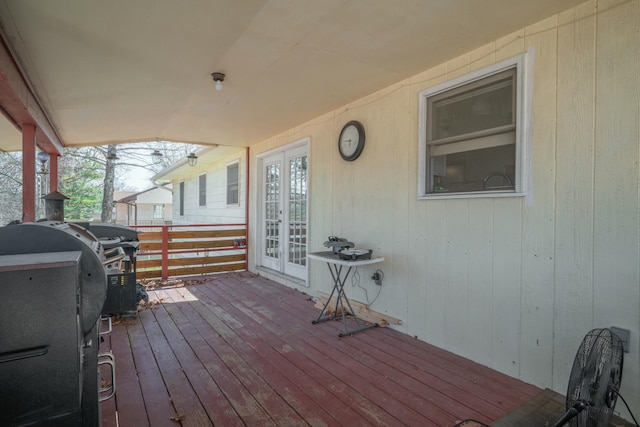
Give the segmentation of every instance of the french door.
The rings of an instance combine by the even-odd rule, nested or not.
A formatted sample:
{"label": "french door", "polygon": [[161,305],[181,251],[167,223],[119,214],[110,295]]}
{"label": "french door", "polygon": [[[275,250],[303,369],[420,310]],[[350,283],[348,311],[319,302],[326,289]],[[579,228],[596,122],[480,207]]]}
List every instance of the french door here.
{"label": "french door", "polygon": [[306,280],[307,226],[308,184],[308,164],[307,145],[281,152],[262,158],[261,174],[261,242],[261,249],[260,260],[263,266],[291,276]]}

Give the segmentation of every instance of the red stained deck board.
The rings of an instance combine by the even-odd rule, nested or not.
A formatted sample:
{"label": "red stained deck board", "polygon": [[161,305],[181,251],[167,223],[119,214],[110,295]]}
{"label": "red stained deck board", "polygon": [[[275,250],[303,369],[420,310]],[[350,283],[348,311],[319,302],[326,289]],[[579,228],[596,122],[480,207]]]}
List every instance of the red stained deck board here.
{"label": "red stained deck board", "polygon": [[[339,378],[350,377],[349,386],[359,393],[366,391],[372,401],[395,418],[397,422],[407,425],[444,425],[455,420],[455,417],[435,405],[415,394],[406,394],[404,389],[373,370],[347,352],[343,341],[334,336],[327,341],[323,341],[319,348],[328,350],[316,356],[323,360],[325,366]],[[280,325],[276,325],[269,320],[270,315],[265,316],[265,310],[252,310],[251,307],[256,305],[256,301],[244,298],[235,300],[235,308],[227,307],[227,311],[234,312],[240,316],[235,310],[242,312],[249,319],[242,321],[248,324],[252,320],[265,329],[262,336],[271,339],[274,347],[283,346],[289,346],[302,354],[312,351],[313,346],[301,340],[305,335],[313,334],[320,325],[312,325],[308,322],[302,333],[296,331],[295,323],[284,330]],[[220,301],[233,300],[234,295],[228,294]],[[287,341],[280,340],[276,337],[278,333],[284,335]],[[316,336],[313,340],[317,343],[320,339]],[[215,290],[223,290],[220,288],[209,288]],[[248,301],[249,306],[242,307]],[[282,313],[285,319],[288,314]],[[268,335],[267,330],[273,333]],[[286,354],[296,354],[292,352]]]}
{"label": "red stained deck board", "polygon": [[[309,409],[309,405],[316,406],[311,400],[304,398],[304,394],[298,392],[291,395],[290,390],[298,387],[285,375],[277,373],[267,359],[268,355],[254,350],[216,315],[219,310],[209,302],[194,305],[194,309],[206,320],[206,327],[212,327],[216,330],[210,339],[212,346],[251,392],[256,396],[278,425],[289,424],[294,425],[306,422],[300,417],[303,413],[305,420],[317,420],[314,424],[323,425],[322,418],[317,418],[317,410],[324,412],[321,407],[314,411]],[[219,333],[219,337],[215,339],[215,332]],[[229,321],[229,315],[223,316]]]}
{"label": "red stained deck board", "polygon": [[[200,320],[193,317],[194,313],[190,316],[193,323],[205,333],[209,330],[207,339],[211,346],[230,367],[238,377],[251,390],[254,395],[260,399],[262,404],[272,412],[274,417],[279,423],[288,422],[295,425],[303,422],[294,410],[289,407],[292,403],[278,396],[277,392],[282,384],[275,383],[279,388],[275,391],[272,383],[268,383],[262,380],[262,372],[257,372],[255,364],[259,366],[264,363],[259,359],[265,356],[254,352],[247,345],[245,341],[236,335],[233,328],[238,326],[238,322],[227,314],[216,309],[210,302],[204,303],[193,303],[193,312],[201,316]],[[292,385],[284,376],[280,379],[287,382],[286,386]],[[225,322],[231,322],[233,327],[228,326]],[[184,310],[189,306],[182,305]],[[216,313],[222,316],[217,318]]]}
{"label": "red stained deck board", "polygon": [[[209,376],[215,381],[222,394],[218,399],[226,399],[237,416],[235,420],[225,420],[216,415],[212,416],[213,424],[226,425],[244,425],[244,423],[251,425],[275,425],[270,417],[254,397],[235,376],[216,352],[221,350],[218,342],[214,347],[208,343],[206,338],[188,316],[196,317],[196,323],[198,315],[193,309],[190,303],[177,301],[172,297],[170,292],[164,292],[165,297],[177,303],[164,305],[169,314],[180,328],[188,344],[192,349]],[[211,334],[212,331],[205,329],[204,334]]]}
{"label": "red stained deck board", "polygon": [[[479,376],[473,369],[478,370],[478,365],[466,359],[457,356],[453,358],[457,363],[449,366],[449,371],[438,368],[437,363],[446,363],[454,356],[447,352],[439,352],[424,354],[424,348],[432,347],[414,339],[398,333],[389,334],[389,330],[379,328],[374,331],[367,331],[353,336],[366,342],[367,353],[362,355],[370,364],[374,363],[387,376],[392,376],[395,369],[403,369],[417,379],[424,377],[421,381],[433,387],[428,392],[429,399],[451,411],[461,411],[466,404],[474,407],[463,412],[468,416],[489,419],[501,416],[507,411],[517,407],[522,401],[535,395],[540,390],[532,386],[528,387],[534,392],[516,399],[511,397],[516,390],[509,386],[516,383],[520,389],[524,383],[497,373],[487,368],[479,370],[490,375],[490,379]],[[290,289],[271,286],[264,286],[268,289],[258,289],[257,294],[264,296],[266,292],[272,300],[280,301],[283,312],[297,311],[301,305],[299,295]],[[380,343],[382,336],[392,335],[406,339],[401,343],[395,342],[387,348],[387,364],[379,363],[369,356],[377,350],[376,345]],[[398,358],[405,356],[404,351],[400,352],[399,348],[407,347],[407,344],[417,345],[421,352],[420,356],[411,356],[411,363],[405,364],[397,363]],[[403,376],[400,380],[412,391],[417,390],[415,383]],[[256,288],[261,284],[259,280],[245,282],[248,288]],[[487,393],[486,383],[497,389],[499,393]],[[439,383],[434,384],[434,376],[427,371],[437,370]],[[282,307],[282,301],[295,300],[289,307]],[[491,381],[497,376],[505,381],[500,384],[495,384]],[[440,359],[444,353],[445,361],[437,361],[435,365],[430,359]],[[456,398],[441,399],[444,392]],[[363,346],[359,344],[352,349],[356,351]],[[377,352],[378,356],[383,359],[385,353]],[[345,342],[349,342],[350,337],[345,337]],[[392,364],[394,369],[388,369]],[[303,299],[308,298],[302,294]],[[448,388],[449,381],[452,382]]]}
{"label": "red stained deck board", "polygon": [[[315,366],[307,365],[302,369],[294,365],[280,353],[274,349],[272,345],[264,341],[255,334],[238,331],[242,335],[242,341],[250,344],[250,349],[242,350],[243,355],[254,353],[260,355],[261,361],[254,358],[249,359],[253,366],[259,365],[261,375],[267,375],[272,376],[274,368],[280,372],[281,379],[285,379],[285,384],[278,384],[278,390],[287,390],[292,387],[298,390],[298,399],[307,404],[306,411],[312,411],[321,416],[325,423],[333,426],[338,421],[350,425],[359,425],[366,424],[366,420],[353,411],[345,403],[348,399],[349,394],[340,393],[343,386],[339,381],[330,381],[330,376],[323,370],[319,373]],[[305,408],[295,408],[302,413]],[[307,414],[306,419],[313,422],[313,418],[309,419]],[[314,380],[314,374],[320,382]],[[285,348],[279,344],[278,348]]]}
{"label": "red stained deck board", "polygon": [[[175,427],[175,422],[171,418],[177,414],[163,377],[164,373],[159,367],[152,348],[140,318],[148,315],[145,311],[141,311],[136,321],[129,324],[118,325],[115,327],[125,327],[128,332],[133,359],[135,364],[141,391],[145,402],[145,408],[150,426],[170,426]],[[120,417],[120,425],[132,425],[126,418]],[[117,364],[122,355],[114,352]],[[116,395],[121,392],[117,391]]]}
{"label": "red stained deck board", "polygon": [[211,425],[210,419],[188,377],[181,365],[157,319],[155,311],[163,313],[165,309],[155,308],[139,312],[139,316],[149,340],[154,355],[175,409],[175,416],[181,419],[182,426],[206,426]]}
{"label": "red stained deck board", "polygon": [[[359,414],[366,418],[368,423],[387,425],[396,425],[399,421],[370,400],[360,394],[341,379],[334,377],[326,363],[326,357],[322,354],[317,355],[316,360],[306,358],[305,362],[296,361],[297,353],[284,341],[274,341],[268,330],[264,329],[258,338],[255,334],[244,334],[244,339],[260,352],[269,351],[271,361],[280,361],[275,365],[285,372],[291,372],[296,366],[300,371],[304,372],[312,378],[311,386],[319,385],[327,390],[324,395],[330,398],[318,401],[331,412],[332,417],[337,418],[345,425],[355,425],[348,421]],[[219,298],[208,292],[212,289],[204,289],[203,297],[212,297],[221,303],[225,302],[225,298]],[[287,324],[286,335],[301,322],[292,323],[280,321],[280,325]],[[243,319],[243,324],[251,324],[251,319]],[[356,425],[361,424],[363,420],[354,420]],[[340,404],[336,406],[335,397],[339,398]],[[226,310],[232,311],[234,309],[226,306]]]}
{"label": "red stained deck board", "polygon": [[490,369],[478,370],[476,364],[458,356],[432,348],[414,348],[403,341],[399,341],[394,337],[388,337],[386,331],[382,331],[380,339],[375,343],[370,343],[377,348],[382,348],[388,351],[394,348],[402,347],[404,360],[415,363],[422,363],[421,369],[435,374],[442,378],[446,378],[448,382],[473,394],[505,410],[512,409],[537,393],[530,393],[530,390],[539,391],[539,390]]}
{"label": "red stained deck board", "polygon": [[[357,346],[350,345],[364,335],[373,331],[364,332],[341,340],[334,334],[326,334],[322,328],[325,324],[313,325],[305,321],[303,332],[294,334],[300,342],[292,341],[301,353],[308,354],[310,358],[324,360],[327,367],[341,376],[347,375],[351,372],[355,373],[356,379],[350,382],[360,390],[374,387],[369,393],[374,392],[377,386],[376,400],[380,407],[385,408],[402,422],[415,426],[417,422],[424,423],[429,421],[437,425],[442,425],[453,420],[453,413],[448,413],[429,399],[426,399],[414,390],[410,391],[400,385],[384,373],[377,371],[371,365],[378,362],[372,359],[365,353],[361,352]],[[253,312],[256,322],[261,322],[260,316],[264,311]],[[272,328],[273,333],[280,333],[282,329]],[[242,300],[251,300],[250,296],[244,294]],[[425,392],[432,394],[435,390],[429,389]],[[411,418],[419,413],[420,419]],[[287,336],[291,332],[291,328],[287,328]],[[288,316],[285,310],[281,316]],[[295,318],[285,319],[294,322]],[[247,311],[247,316],[253,313]]]}
{"label": "red stained deck board", "polygon": [[[137,374],[130,345],[128,333],[126,328],[116,328],[111,331],[113,336],[111,349],[114,354],[120,355],[116,362],[116,390],[122,390],[113,399],[119,415],[131,421],[132,425],[142,427],[149,426],[144,401]],[[127,322],[133,322],[133,320],[124,320]]]}
{"label": "red stained deck board", "polygon": [[[242,353],[242,358],[266,380],[273,388],[278,390],[284,400],[309,422],[314,425],[331,424],[331,420],[323,422],[323,418],[330,418],[330,413],[327,412],[312,399],[305,395],[303,391],[310,388],[309,379],[304,373],[294,369],[288,364],[283,370],[278,365],[277,356],[272,353],[270,348],[261,348],[260,351],[253,349],[253,351],[242,346],[237,349]],[[331,405],[331,413],[335,407]],[[340,404],[339,400],[333,403]],[[278,371],[279,367],[283,372]],[[298,387],[299,383],[303,387]]]}
{"label": "red stained deck board", "polygon": [[[378,329],[375,334],[360,335],[362,347],[367,348],[367,354],[384,363],[380,368],[391,375],[390,367],[401,372],[405,375],[437,390],[439,394],[448,396],[441,404],[455,404],[472,407],[469,411],[469,417],[476,416],[476,410],[489,417],[500,416],[505,410],[509,410],[517,406],[522,400],[512,399],[501,387],[500,394],[488,392],[484,385],[489,381],[485,378],[479,378],[468,371],[464,365],[457,365],[449,369],[444,369],[439,366],[438,357],[422,352],[415,355],[405,353],[403,344],[385,340],[386,331]],[[402,377],[402,382],[406,381],[406,377]],[[403,351],[397,350],[403,347]]]}
{"label": "red stained deck board", "polygon": [[[256,378],[262,378],[268,383],[267,387],[271,387],[270,385],[278,385],[272,392],[280,394],[282,398],[306,420],[314,425],[331,425],[331,423],[323,421],[328,415],[323,408],[319,406],[311,399],[307,397],[297,385],[295,379],[299,378],[297,372],[289,370],[284,374],[273,369],[272,365],[266,360],[266,355],[251,351],[245,350],[241,350],[242,356],[231,348],[226,352],[235,352],[233,357],[225,357],[230,366],[228,368],[238,373],[243,380],[252,383],[256,382]],[[221,345],[215,345],[216,351],[220,351]],[[255,392],[254,386],[249,383],[249,387]],[[305,389],[310,385],[303,382]],[[264,392],[270,393],[268,388]],[[322,416],[317,416],[319,412]]]}
{"label": "red stained deck board", "polygon": [[[166,303],[152,310],[158,324],[170,345],[176,360],[175,362],[186,379],[195,396],[190,398],[187,406],[183,406],[177,399],[174,393],[172,393],[173,399],[177,412],[185,417],[185,424],[191,424],[191,418],[198,417],[195,425],[206,425],[210,423],[227,426],[240,426],[244,424],[238,415],[207,370],[188,343],[183,335],[184,331],[178,328],[168,311],[175,311],[175,305]],[[176,388],[176,393],[191,393],[185,382],[182,382],[180,388]],[[178,374],[176,379],[176,386],[182,381]],[[187,323],[181,321],[181,326],[188,327]]]}
{"label": "red stained deck board", "polygon": [[366,357],[370,355],[371,365],[385,375],[393,378],[407,389],[413,391],[423,390],[428,399],[450,412],[459,415],[464,413],[466,418],[474,418],[486,422],[505,413],[504,409],[496,407],[493,403],[489,403],[481,396],[471,391],[466,387],[460,387],[449,382],[451,376],[447,374],[444,378],[431,371],[422,361],[418,361],[414,364],[410,363],[397,363],[401,352],[394,351],[394,347],[383,351],[373,346],[367,345],[367,353]]}
{"label": "red stained deck board", "polygon": [[[381,328],[375,338],[370,334],[358,334],[365,337],[369,344],[375,346],[379,343],[385,343],[392,349],[402,348],[400,355],[408,355],[409,359],[413,357],[417,360],[431,362],[434,367],[440,367],[455,375],[461,371],[465,373],[464,381],[468,384],[475,384],[484,387],[483,382],[489,387],[495,389],[495,393],[500,395],[516,404],[537,395],[541,390],[537,387],[530,385],[459,356],[433,346],[404,334],[399,334],[387,328]],[[252,280],[245,279],[243,283],[253,288],[261,294],[269,293],[272,297],[289,293],[293,293],[294,297],[297,292],[288,288],[273,286],[271,282],[263,278]],[[294,304],[289,307],[294,311],[300,304]],[[291,298],[280,298],[280,301],[285,301]],[[486,393],[487,389],[481,389]]]}
{"label": "red stained deck board", "polygon": [[[141,395],[149,426],[230,425],[385,425],[448,426],[460,419],[473,418],[491,423],[539,393],[539,389],[388,328],[378,328],[341,338],[342,322],[332,321],[311,325],[319,313],[309,296],[247,272],[204,276],[205,283],[176,288],[160,288],[150,292],[151,299],[164,299],[164,304],[141,310],[138,319],[115,326],[112,341],[118,372],[120,388],[116,394],[120,426],[139,425],[121,403],[131,395],[131,403]],[[115,415],[105,402],[103,408],[103,426],[111,426]],[[177,412],[187,416],[180,422],[168,419]]]}

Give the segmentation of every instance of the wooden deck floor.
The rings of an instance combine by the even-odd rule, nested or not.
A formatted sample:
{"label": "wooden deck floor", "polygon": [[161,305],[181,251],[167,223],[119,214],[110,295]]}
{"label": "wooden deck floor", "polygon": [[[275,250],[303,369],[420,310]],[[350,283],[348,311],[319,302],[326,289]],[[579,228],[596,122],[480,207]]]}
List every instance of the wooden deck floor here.
{"label": "wooden deck floor", "polygon": [[450,426],[460,420],[474,419],[487,424],[501,418],[538,394],[541,390],[388,328],[376,328],[339,339],[342,322],[333,321],[312,325],[311,321],[319,314],[309,296],[249,273],[233,273],[207,277],[201,284],[162,287],[150,292],[151,305],[139,312],[136,319],[126,319],[117,324],[102,346],[112,349],[116,360],[116,396],[102,404],[103,426],[296,426]]}

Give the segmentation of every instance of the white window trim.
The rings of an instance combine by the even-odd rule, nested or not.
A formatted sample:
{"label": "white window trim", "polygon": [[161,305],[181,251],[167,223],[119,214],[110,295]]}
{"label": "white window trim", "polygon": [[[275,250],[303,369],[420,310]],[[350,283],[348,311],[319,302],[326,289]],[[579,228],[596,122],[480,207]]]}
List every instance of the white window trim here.
{"label": "white window trim", "polygon": [[178,207],[177,212],[179,217],[184,217],[185,215],[185,208],[184,210],[185,202],[185,191],[186,187],[185,180],[180,180],[178,183],[178,196],[177,205]]}
{"label": "white window trim", "polygon": [[[424,90],[419,93],[418,148],[418,189],[417,199],[422,200],[473,198],[522,197],[528,193],[531,154],[530,149],[531,130],[530,123],[533,51],[528,52],[517,56]],[[518,106],[516,117],[516,185],[515,192],[472,192],[427,194],[426,174],[427,168],[427,98],[488,76],[513,67],[516,66],[516,85],[517,99],[521,101]]]}
{"label": "white window trim", "polygon": [[[206,209],[208,200],[207,194],[208,192],[207,175],[206,171],[202,173],[198,174],[197,183],[197,205],[199,209]],[[201,191],[200,180],[203,175],[204,177],[204,184],[205,188],[204,195],[205,201],[204,199],[205,204],[200,204],[200,193]]]}
{"label": "white window trim", "polygon": [[[240,167],[240,158],[235,160],[227,163],[225,169],[225,200],[226,206],[231,207],[236,207],[240,206],[240,200],[241,200],[240,196],[241,192],[240,191],[241,187],[240,184],[241,180]],[[237,181],[238,188],[237,193],[238,191],[238,202],[234,204],[227,203],[228,197],[228,168],[234,164],[238,164],[238,183]]]}
{"label": "white window trim", "polygon": [[[153,207],[153,215],[152,213],[153,219],[164,219],[164,213],[165,205],[163,204],[154,204]],[[160,215],[158,216],[156,216],[157,210],[159,210]]]}

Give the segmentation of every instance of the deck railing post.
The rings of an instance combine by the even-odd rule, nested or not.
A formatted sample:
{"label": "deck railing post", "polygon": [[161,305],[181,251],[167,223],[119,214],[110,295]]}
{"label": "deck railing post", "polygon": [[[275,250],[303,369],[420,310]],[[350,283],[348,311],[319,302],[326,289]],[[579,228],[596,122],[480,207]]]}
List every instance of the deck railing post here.
{"label": "deck railing post", "polygon": [[163,224],[162,229],[162,252],[161,256],[162,264],[162,272],[161,276],[163,280],[167,280],[169,276],[168,266],[169,240],[169,226]]}

